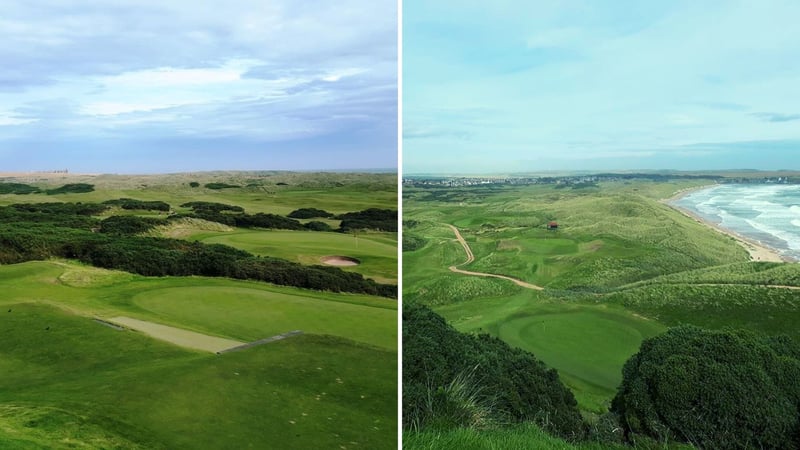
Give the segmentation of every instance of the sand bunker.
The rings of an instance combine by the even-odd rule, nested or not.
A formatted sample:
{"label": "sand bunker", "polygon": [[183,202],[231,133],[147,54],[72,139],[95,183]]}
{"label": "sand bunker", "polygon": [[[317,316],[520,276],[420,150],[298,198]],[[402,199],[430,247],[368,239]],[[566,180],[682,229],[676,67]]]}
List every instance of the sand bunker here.
{"label": "sand bunker", "polygon": [[211,336],[178,328],[135,319],[121,316],[108,319],[105,321],[139,331],[154,338],[166,341],[184,347],[212,352],[214,353],[243,345],[243,342]]}
{"label": "sand bunker", "polygon": [[332,255],[334,256],[326,256],[321,258],[320,260],[323,264],[335,266],[355,266],[360,264],[360,261],[357,259],[345,256]]}

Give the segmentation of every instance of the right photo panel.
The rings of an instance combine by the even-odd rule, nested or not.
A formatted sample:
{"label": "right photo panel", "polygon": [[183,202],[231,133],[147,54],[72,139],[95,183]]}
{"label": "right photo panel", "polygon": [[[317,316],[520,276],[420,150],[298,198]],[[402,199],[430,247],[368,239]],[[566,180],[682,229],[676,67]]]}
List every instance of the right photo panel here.
{"label": "right photo panel", "polygon": [[632,1],[472,2],[407,0],[403,2],[402,359],[402,441],[405,449],[800,449],[800,147],[800,3],[785,1],[745,2]]}

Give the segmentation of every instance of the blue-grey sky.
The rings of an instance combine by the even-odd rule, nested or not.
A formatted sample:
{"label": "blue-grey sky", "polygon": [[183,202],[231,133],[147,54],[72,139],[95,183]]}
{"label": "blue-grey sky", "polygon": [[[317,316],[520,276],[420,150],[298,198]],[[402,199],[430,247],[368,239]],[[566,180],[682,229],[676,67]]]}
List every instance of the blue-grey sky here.
{"label": "blue-grey sky", "polygon": [[11,1],[3,3],[0,25],[0,172],[67,168],[75,172],[165,172],[223,169],[293,169],[391,168],[397,166],[397,6],[395,0],[259,0],[213,1],[93,0],[78,2],[58,0]]}
{"label": "blue-grey sky", "polygon": [[405,173],[463,173],[556,170],[783,168],[800,170],[800,2],[795,0],[725,1],[564,0],[560,1],[496,0],[492,2],[465,0],[403,0],[403,167]]}

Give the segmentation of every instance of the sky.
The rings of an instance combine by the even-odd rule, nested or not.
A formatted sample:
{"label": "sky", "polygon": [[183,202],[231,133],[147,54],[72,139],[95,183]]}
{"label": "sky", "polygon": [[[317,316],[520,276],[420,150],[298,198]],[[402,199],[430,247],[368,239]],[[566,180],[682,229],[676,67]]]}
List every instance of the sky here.
{"label": "sky", "polygon": [[272,170],[365,169],[397,167],[397,5],[395,0],[261,0],[213,1],[91,0],[85,1],[37,0],[3,2],[0,26],[0,172],[66,169],[86,173],[155,173],[204,170]]}
{"label": "sky", "polygon": [[800,2],[795,0],[731,1],[700,1],[578,0],[542,1],[403,0],[403,173],[456,173],[531,172],[552,170],[719,169],[800,169]]}

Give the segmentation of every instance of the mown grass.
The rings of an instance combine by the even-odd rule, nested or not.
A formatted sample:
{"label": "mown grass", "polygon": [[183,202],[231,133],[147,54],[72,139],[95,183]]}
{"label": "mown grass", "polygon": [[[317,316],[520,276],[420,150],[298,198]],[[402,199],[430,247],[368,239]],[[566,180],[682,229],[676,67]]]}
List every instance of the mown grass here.
{"label": "mown grass", "polygon": [[567,302],[537,293],[522,291],[516,295],[481,299],[442,306],[436,310],[460,331],[476,333],[489,333],[516,347],[529,351],[550,366],[558,369],[562,381],[572,389],[582,409],[597,414],[605,412],[621,380],[621,371],[625,361],[637,351],[642,340],[662,332],[667,328],[657,322],[638,317],[616,305]]}
{"label": "mown grass", "polygon": [[[0,267],[0,281],[5,289],[0,304],[0,411],[15,411],[0,415],[0,442],[7,448],[266,448],[277,445],[281,448],[396,448],[396,302],[365,296],[332,294],[221,279],[191,278],[148,278],[84,267],[68,262],[30,262]],[[264,337],[274,330],[303,329],[309,334],[221,356],[188,350],[129,331],[119,331],[94,322],[91,317],[122,314],[222,336]],[[339,320],[349,321],[348,315],[358,316],[358,326],[337,326]]]}

